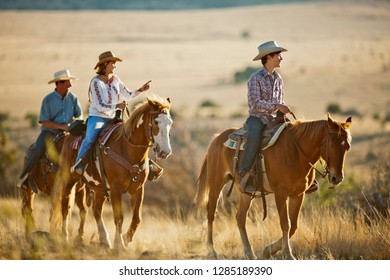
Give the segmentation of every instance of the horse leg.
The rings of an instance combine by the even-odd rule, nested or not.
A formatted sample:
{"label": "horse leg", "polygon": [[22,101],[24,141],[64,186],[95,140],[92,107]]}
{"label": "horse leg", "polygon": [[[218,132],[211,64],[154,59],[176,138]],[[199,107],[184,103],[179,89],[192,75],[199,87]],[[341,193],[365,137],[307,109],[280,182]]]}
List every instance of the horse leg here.
{"label": "horse leg", "polygon": [[93,207],[92,205],[94,217],[96,221],[98,230],[100,244],[104,247],[111,248],[111,245],[109,240],[109,236],[103,221],[102,218],[102,209],[104,204],[106,200],[104,193],[100,191],[96,191],[98,192],[95,192],[95,198],[93,201]]}
{"label": "horse leg", "polygon": [[207,206],[208,233],[207,239],[208,257],[217,259],[218,255],[214,248],[213,235],[213,223],[215,218],[217,206],[221,191],[226,183],[228,182],[230,178],[217,177],[214,173],[212,179],[208,177],[208,184],[210,185],[210,189],[209,194]]}
{"label": "horse leg", "polygon": [[79,209],[79,212],[80,222],[78,230],[78,234],[75,239],[76,244],[77,243],[82,243],[83,239],[84,232],[84,228],[87,211],[87,207],[85,199],[86,195],[86,188],[78,183],[77,182],[76,189],[75,198],[75,202]]}
{"label": "horse leg", "polygon": [[[292,253],[290,243],[290,223],[288,207],[287,198],[288,197],[283,194],[279,194],[275,193],[275,200],[279,215],[281,230],[282,228],[282,236],[281,243],[282,255],[284,259],[295,259],[295,258]],[[279,241],[275,244],[278,245],[280,244]]]}
{"label": "horse leg", "polygon": [[70,202],[71,193],[74,183],[70,182],[68,182],[63,190],[62,195],[61,205],[62,211],[62,216],[63,220],[62,225],[62,235],[67,241],[68,239],[68,234],[69,236],[68,230],[69,214],[71,207],[71,200]]}
{"label": "horse leg", "polygon": [[127,249],[124,244],[124,242],[122,236],[123,215],[122,208],[122,194],[119,192],[113,192],[112,190],[111,194],[112,204],[114,219],[115,226],[116,228],[114,242],[114,250],[118,251],[122,249],[127,250]]}
{"label": "horse leg", "polygon": [[244,252],[245,254],[248,259],[255,259],[256,257],[253,252],[247,233],[246,228],[246,224],[247,214],[252,200],[250,196],[246,194],[240,192],[239,197],[239,201],[237,210],[236,219],[237,225],[240,233],[242,244],[243,242]]}
{"label": "horse leg", "polygon": [[291,225],[289,237],[290,238],[293,236],[296,231],[298,227],[298,220],[301,209],[303,202],[305,194],[306,193],[304,193],[299,196],[295,197],[290,197],[289,200],[289,216],[291,221]]}
{"label": "horse leg", "polygon": [[[296,231],[298,227],[298,219],[299,215],[302,205],[304,197],[304,193],[301,196],[289,198],[289,215],[291,222],[291,226],[289,232],[289,239],[291,238]],[[265,248],[263,252],[263,257],[265,258],[269,258],[274,255],[279,251],[282,249],[283,241],[284,237],[272,243]],[[292,259],[294,259],[293,255],[291,253],[291,247],[290,249],[290,253],[292,257]]]}
{"label": "horse leg", "polygon": [[282,249],[282,238],[280,238],[280,239],[274,242],[273,242],[267,246],[266,247],[263,251],[263,257],[266,259],[270,258]]}
{"label": "horse leg", "polygon": [[124,236],[124,244],[127,246],[133,239],[135,232],[139,225],[141,221],[142,204],[144,196],[144,189],[143,187],[138,190],[136,194],[132,195],[130,195],[131,201],[130,200],[132,213],[133,214],[131,223],[127,232]]}
{"label": "horse leg", "polygon": [[35,194],[30,187],[25,190],[23,190],[22,205],[22,215],[25,219],[25,234],[27,238],[30,234],[35,228],[35,224],[34,219],[32,214],[33,208],[33,203],[35,195]]}
{"label": "horse leg", "polygon": [[[296,199],[289,199],[289,216],[291,220],[291,226],[289,234],[289,239],[294,234],[297,228],[298,224],[298,218],[301,207],[303,200],[303,196],[300,201]],[[263,257],[266,258],[270,258],[282,249],[282,246],[283,238],[280,238],[280,239],[270,244],[264,249],[263,253]]]}

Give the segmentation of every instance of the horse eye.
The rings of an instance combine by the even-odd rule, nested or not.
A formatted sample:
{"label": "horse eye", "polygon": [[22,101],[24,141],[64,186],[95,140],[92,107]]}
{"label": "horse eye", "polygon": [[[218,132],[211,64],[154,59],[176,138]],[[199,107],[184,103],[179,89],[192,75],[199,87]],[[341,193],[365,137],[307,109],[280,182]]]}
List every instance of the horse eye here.
{"label": "horse eye", "polygon": [[154,120],[154,124],[158,125],[158,121],[156,120]]}

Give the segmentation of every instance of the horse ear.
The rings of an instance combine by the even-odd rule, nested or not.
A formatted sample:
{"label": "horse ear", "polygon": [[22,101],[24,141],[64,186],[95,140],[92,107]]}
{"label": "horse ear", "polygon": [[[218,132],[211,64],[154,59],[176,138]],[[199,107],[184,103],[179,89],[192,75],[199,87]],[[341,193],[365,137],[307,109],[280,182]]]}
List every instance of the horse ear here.
{"label": "horse ear", "polygon": [[168,103],[171,103],[169,96],[167,99]]}
{"label": "horse ear", "polygon": [[331,124],[335,123],[335,122],[331,116],[329,112],[328,113],[328,123]]}
{"label": "horse ear", "polygon": [[345,123],[342,124],[344,128],[345,129],[349,129],[351,127],[352,123],[352,117],[348,117]]}
{"label": "horse ear", "polygon": [[155,106],[156,105],[154,101],[149,99],[148,97],[147,100],[150,106]]}

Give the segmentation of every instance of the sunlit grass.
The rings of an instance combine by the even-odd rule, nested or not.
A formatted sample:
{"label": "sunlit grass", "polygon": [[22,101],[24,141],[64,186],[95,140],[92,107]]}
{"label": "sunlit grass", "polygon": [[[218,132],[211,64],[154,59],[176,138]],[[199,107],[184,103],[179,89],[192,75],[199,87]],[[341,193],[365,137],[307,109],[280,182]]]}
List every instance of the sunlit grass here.
{"label": "sunlit grass", "polygon": [[[159,210],[144,209],[143,219],[128,250],[117,253],[101,248],[98,244],[96,225],[90,212],[85,229],[84,245],[80,246],[74,246],[72,241],[77,231],[78,221],[78,210],[73,208],[70,226],[70,240],[66,243],[54,240],[43,232],[47,232],[49,227],[47,211],[48,204],[45,199],[38,199],[34,211],[37,218],[37,230],[42,231],[33,234],[30,242],[24,237],[24,222],[21,216],[19,201],[12,199],[1,199],[0,226],[0,259],[158,259],[207,259],[206,239],[207,225],[203,219],[197,219],[191,215],[184,217],[180,215],[174,216],[168,216]],[[291,241],[293,252],[297,258],[311,260],[317,259],[324,260],[363,259],[367,260],[378,259],[390,259],[390,219],[381,218],[368,225],[361,215],[354,216],[344,210],[333,209],[325,206],[307,208],[302,214],[298,231],[293,237]],[[267,220],[262,221],[262,209],[260,204],[256,202],[251,209],[247,223],[248,234],[255,254],[261,259],[263,248],[269,243],[281,237],[277,213],[272,204],[273,197],[269,196],[269,211]],[[235,222],[234,211],[230,214],[220,210],[215,220],[215,228],[214,243],[220,259],[245,259],[238,230]],[[110,205],[106,205],[104,219],[112,241],[115,233]],[[125,213],[124,233],[130,222],[129,213]]]}

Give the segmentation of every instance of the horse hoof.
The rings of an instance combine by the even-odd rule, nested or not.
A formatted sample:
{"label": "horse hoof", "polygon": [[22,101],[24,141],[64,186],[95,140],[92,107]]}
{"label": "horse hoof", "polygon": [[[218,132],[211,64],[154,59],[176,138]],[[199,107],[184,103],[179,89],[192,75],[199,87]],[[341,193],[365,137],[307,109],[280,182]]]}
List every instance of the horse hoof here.
{"label": "horse hoof", "polygon": [[210,259],[218,259],[218,254],[214,251],[212,251],[208,253],[207,258]]}
{"label": "horse hoof", "polygon": [[283,257],[284,260],[296,260],[296,259],[293,255],[289,253],[290,254],[284,254]]}
{"label": "horse hoof", "polygon": [[263,258],[265,259],[269,259],[272,255],[271,249],[270,246],[267,246],[263,251]]}
{"label": "horse hoof", "polygon": [[76,238],[75,236],[74,243],[76,246],[79,245],[83,245],[83,238],[81,236],[77,236]]}
{"label": "horse hoof", "polygon": [[257,259],[256,255],[252,253],[247,253],[249,254],[245,254],[247,259],[250,260],[256,260]]}
{"label": "horse hoof", "polygon": [[104,242],[100,242],[100,247],[103,249],[111,249],[111,248],[110,244]]}

